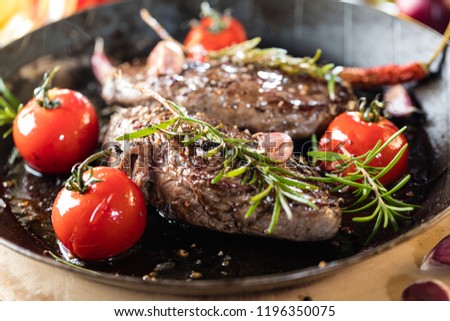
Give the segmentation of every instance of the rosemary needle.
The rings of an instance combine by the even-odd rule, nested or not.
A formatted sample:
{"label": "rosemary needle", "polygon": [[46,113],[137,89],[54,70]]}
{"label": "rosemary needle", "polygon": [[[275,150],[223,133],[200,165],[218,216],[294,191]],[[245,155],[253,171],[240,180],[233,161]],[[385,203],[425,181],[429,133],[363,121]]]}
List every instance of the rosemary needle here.
{"label": "rosemary needle", "polygon": [[87,272],[93,274],[100,275],[100,273],[96,272],[96,271],[85,268],[76,264],[74,264],[63,259],[58,256],[51,251],[47,250],[43,253],[49,255],[56,261],[63,264],[71,267],[78,270]]}

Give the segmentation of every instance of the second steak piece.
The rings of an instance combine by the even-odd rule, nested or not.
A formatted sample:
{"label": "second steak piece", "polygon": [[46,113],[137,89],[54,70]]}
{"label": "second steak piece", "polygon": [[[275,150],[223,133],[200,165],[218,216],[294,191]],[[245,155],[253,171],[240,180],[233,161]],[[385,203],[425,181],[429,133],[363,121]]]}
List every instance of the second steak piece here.
{"label": "second steak piece", "polygon": [[131,86],[150,88],[171,100],[186,107],[190,112],[205,112],[211,119],[254,132],[285,132],[295,139],[310,137],[314,133],[322,133],[337,114],[356,108],[356,99],[350,87],[337,83],[335,89],[335,100],[330,99],[327,81],[308,76],[290,75],[276,68],[262,67],[250,64],[237,64],[214,61],[210,63],[198,62],[191,62],[185,65],[180,75],[147,76],[147,65],[134,65],[124,64],[118,67],[119,72],[111,75],[103,81],[102,97],[110,104],[116,103],[123,106],[131,106],[148,103],[149,99]]}
{"label": "second steak piece", "polygon": [[[115,156],[116,166],[128,174],[142,190],[147,202],[157,208],[167,219],[228,233],[241,233],[287,239],[297,241],[314,241],[332,238],[339,229],[341,221],[341,212],[336,199],[331,198],[324,184],[317,183],[317,189],[307,189],[303,191],[304,197],[313,203],[314,207],[287,198],[287,203],[293,216],[288,218],[285,212],[281,211],[276,227],[270,235],[266,231],[271,223],[274,207],[274,189],[261,200],[260,204],[249,218],[245,216],[251,204],[250,199],[261,191],[258,183],[242,184],[242,176],[223,178],[215,183],[211,182],[223,168],[224,155],[219,153],[211,157],[204,157],[205,153],[215,146],[207,141],[197,140],[195,144],[185,146],[176,137],[157,131],[145,137],[125,141],[120,146],[123,152]],[[116,137],[165,122],[174,115],[158,103],[153,102],[147,106],[139,106],[120,110],[112,116],[105,139],[105,143],[115,142]],[[319,175],[305,164],[285,163],[272,163],[279,169],[287,168],[300,177]],[[250,135],[229,127],[221,127],[221,132],[234,139],[253,140]],[[209,122],[205,115],[195,114],[195,119]],[[192,133],[194,128],[189,125],[183,128],[183,133]],[[187,139],[184,134],[181,139]]]}

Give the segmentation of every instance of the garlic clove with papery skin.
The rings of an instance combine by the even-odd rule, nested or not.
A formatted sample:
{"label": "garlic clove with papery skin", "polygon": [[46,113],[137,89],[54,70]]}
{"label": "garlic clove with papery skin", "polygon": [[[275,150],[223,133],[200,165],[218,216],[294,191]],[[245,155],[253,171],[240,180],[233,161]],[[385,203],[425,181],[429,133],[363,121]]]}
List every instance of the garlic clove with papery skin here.
{"label": "garlic clove with papery skin", "polygon": [[258,143],[258,149],[262,151],[267,157],[274,161],[279,162],[285,162],[290,159],[293,153],[294,144],[292,138],[288,135],[284,133],[278,132],[272,132],[268,133],[257,133],[252,136],[253,140]]}
{"label": "garlic clove with papery skin", "polygon": [[428,270],[438,268],[450,268],[450,235],[448,235],[437,244],[424,258],[419,269],[424,270]]}
{"label": "garlic clove with papery skin", "polygon": [[388,88],[384,95],[384,100],[386,104],[386,109],[389,114],[396,117],[407,117],[411,116],[414,112],[422,112],[418,108],[414,106],[406,88],[403,85],[399,84]]}
{"label": "garlic clove with papery skin", "polygon": [[101,84],[105,83],[107,78],[111,76],[111,75],[118,70],[114,67],[109,59],[106,55],[104,51],[104,42],[103,38],[97,38],[95,42],[94,52],[91,58],[91,62],[92,70],[96,78]]}
{"label": "garlic clove with papery skin", "polygon": [[446,284],[440,281],[435,279],[427,280],[418,281],[412,284],[405,289],[402,294],[402,300],[405,301],[450,301],[450,290]]}
{"label": "garlic clove with papery skin", "polygon": [[170,40],[161,40],[155,47],[148,56],[147,60],[147,64],[148,68],[147,73],[149,76],[172,75],[180,74],[182,72],[185,61],[185,56],[183,50],[178,43]]}

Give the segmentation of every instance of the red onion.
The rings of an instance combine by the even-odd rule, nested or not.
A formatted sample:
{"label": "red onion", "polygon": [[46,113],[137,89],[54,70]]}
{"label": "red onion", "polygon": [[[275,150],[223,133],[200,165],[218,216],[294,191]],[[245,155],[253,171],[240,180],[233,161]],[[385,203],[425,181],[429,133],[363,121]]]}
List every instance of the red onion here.
{"label": "red onion", "polygon": [[397,4],[401,13],[411,17],[429,26],[442,33],[444,32],[446,28],[449,23],[450,17],[450,0],[396,0],[396,4]]}
{"label": "red onion", "polygon": [[428,270],[436,268],[447,267],[445,268],[450,268],[450,235],[448,235],[437,244],[423,260],[420,269],[423,270]]}
{"label": "red onion", "polygon": [[402,296],[402,300],[407,301],[450,301],[450,290],[446,284],[438,280],[433,279],[431,280],[418,281],[412,284],[403,291]]}

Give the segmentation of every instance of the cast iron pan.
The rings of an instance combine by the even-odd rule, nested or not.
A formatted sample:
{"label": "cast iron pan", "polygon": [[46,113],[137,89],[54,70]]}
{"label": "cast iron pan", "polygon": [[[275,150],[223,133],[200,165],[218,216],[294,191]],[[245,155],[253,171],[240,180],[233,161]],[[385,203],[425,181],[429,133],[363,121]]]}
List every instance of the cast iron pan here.
{"label": "cast iron pan", "polygon": [[[60,255],[49,222],[50,208],[53,198],[65,177],[37,177],[27,173],[20,158],[14,160],[11,139],[0,141],[1,180],[14,182],[11,187],[0,186],[0,241],[18,252],[43,262],[69,270],[94,280],[119,286],[162,293],[181,294],[220,294],[262,290],[291,285],[330,273],[342,273],[343,267],[363,260],[423,231],[447,214],[450,202],[448,180],[450,173],[445,171],[449,159],[450,71],[445,61],[441,61],[440,73],[410,89],[425,113],[406,121],[396,120],[399,124],[406,122],[410,127],[408,134],[411,143],[413,180],[410,188],[419,195],[415,200],[423,205],[414,215],[414,219],[403,223],[399,235],[387,230],[382,232],[374,243],[363,245],[368,231],[360,227],[352,228],[347,218],[339,234],[331,241],[312,243],[299,243],[236,235],[222,234],[166,222],[150,207],[149,223],[143,239],[135,249],[123,258],[111,261],[90,263],[85,266],[98,272],[80,271],[61,264],[42,254],[46,249]],[[36,31],[0,50],[0,74],[23,101],[27,101],[43,73],[60,64],[62,68],[55,81],[55,85],[82,91],[96,104],[100,112],[104,105],[99,96],[99,88],[90,69],[89,60],[95,38],[100,36],[105,39],[107,54],[119,62],[138,57],[145,57],[159,39],[140,19],[138,13],[141,7],[149,8],[154,16],[178,39],[182,39],[187,31],[189,20],[197,16],[200,1],[154,0],[125,2],[84,12]],[[245,24],[250,36],[263,36],[263,46],[276,46],[285,48],[295,55],[313,55],[318,47],[323,50],[323,61],[344,65],[371,66],[392,63],[402,63],[429,59],[441,36],[429,29],[403,21],[370,9],[327,0],[311,1],[237,1],[220,1],[221,9],[230,7],[234,9],[234,15]],[[152,281],[143,280],[143,276],[155,270],[157,278]],[[201,273],[203,278],[192,280],[190,276],[192,271]],[[178,255],[184,249],[189,255]],[[375,91],[361,94],[373,95]]]}

